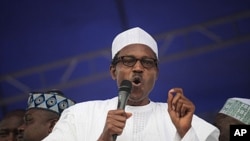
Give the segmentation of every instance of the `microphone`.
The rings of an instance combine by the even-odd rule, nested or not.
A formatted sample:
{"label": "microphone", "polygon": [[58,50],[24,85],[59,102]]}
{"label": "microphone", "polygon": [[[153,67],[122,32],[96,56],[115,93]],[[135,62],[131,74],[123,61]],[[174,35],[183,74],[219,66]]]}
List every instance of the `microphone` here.
{"label": "microphone", "polygon": [[[132,87],[132,83],[128,80],[123,80],[120,85],[118,95],[118,102],[117,109],[125,109],[126,104],[128,99],[129,94],[130,95]],[[115,135],[117,134],[113,135],[113,141],[116,141],[117,135]]]}

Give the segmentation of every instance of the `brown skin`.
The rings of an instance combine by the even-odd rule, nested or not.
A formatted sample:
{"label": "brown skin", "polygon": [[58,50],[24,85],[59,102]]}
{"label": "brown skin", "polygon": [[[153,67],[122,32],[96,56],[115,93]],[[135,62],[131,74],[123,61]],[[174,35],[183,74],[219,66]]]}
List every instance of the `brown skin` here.
{"label": "brown skin", "polygon": [[245,124],[238,120],[230,116],[226,115],[222,113],[217,113],[216,117],[215,118],[215,125],[220,131],[219,141],[229,141],[230,139],[230,125],[245,125]]}
{"label": "brown skin", "polygon": [[[110,68],[110,72],[112,77],[112,79],[117,81],[117,86],[119,86],[124,79],[129,80],[133,83],[132,91],[128,99],[127,105],[140,106],[147,105],[149,102],[149,94],[153,88],[156,81],[158,77],[158,69],[159,68],[155,67],[148,69],[144,68],[138,60],[137,63],[132,67],[125,66],[121,63],[119,63],[115,66]],[[120,51],[119,56],[123,56],[132,55],[136,57],[137,58],[148,57],[152,58],[156,58],[154,53],[151,49],[144,45],[136,44],[138,45],[131,45],[124,48]],[[142,78],[141,84],[140,86],[136,86],[133,82],[133,78],[135,77],[138,76]]]}
{"label": "brown skin", "polygon": [[[0,129],[16,129],[19,127],[22,122],[22,118],[14,116],[15,117],[11,117],[2,121],[0,127]],[[17,135],[14,133],[12,132],[6,136],[0,136],[0,141],[16,141]]]}
{"label": "brown skin", "polygon": [[[23,123],[23,118],[25,111],[23,110],[14,110],[16,111],[12,111],[5,116],[0,123],[0,129],[2,133],[3,133],[4,130],[10,130],[14,131],[15,129],[17,132],[17,128]],[[9,134],[2,134],[0,137],[0,141],[17,141],[17,136],[16,132],[10,132]]]}
{"label": "brown skin", "polygon": [[188,131],[191,127],[192,118],[195,110],[195,107],[193,103],[188,99],[184,96],[183,91],[181,88],[172,88],[168,93],[168,101],[167,99],[168,107],[168,111],[170,115],[171,119],[177,130],[177,131],[181,137],[185,137],[184,136]]}
{"label": "brown skin", "polygon": [[[142,106],[146,105],[150,102],[149,95],[154,86],[156,81],[158,77],[159,71],[157,67],[154,67],[149,69],[145,68],[141,65],[140,61],[136,61],[138,62],[132,67],[125,66],[121,62],[114,66],[110,65],[110,72],[112,79],[117,81],[118,87],[122,81],[126,79],[131,81],[133,86],[131,93],[128,99],[127,105],[136,106]],[[168,96],[168,111],[172,120],[172,121],[176,128],[180,136],[183,137],[190,128],[191,126],[192,117],[194,113],[195,108],[192,102],[185,97],[181,88],[174,88],[169,91]],[[132,114],[124,111],[125,110],[110,110],[108,113],[105,126],[103,131],[101,135],[98,140],[101,141],[112,141],[112,135],[116,134],[121,135],[126,123],[126,120],[132,116]],[[140,44],[133,44],[127,46],[120,50],[118,56],[128,56],[126,55],[134,56],[137,58],[148,57],[152,58],[156,58],[154,52],[147,46]],[[136,85],[133,81],[135,77],[141,77],[141,85]]]}
{"label": "brown skin", "polygon": [[21,126],[19,127],[19,131],[22,131],[23,140],[26,141],[40,141],[51,133],[52,130],[57,121],[58,121],[59,117],[60,116],[55,113],[50,111],[39,109],[34,109],[36,108],[28,110],[25,114],[25,118],[24,119],[25,123]]}

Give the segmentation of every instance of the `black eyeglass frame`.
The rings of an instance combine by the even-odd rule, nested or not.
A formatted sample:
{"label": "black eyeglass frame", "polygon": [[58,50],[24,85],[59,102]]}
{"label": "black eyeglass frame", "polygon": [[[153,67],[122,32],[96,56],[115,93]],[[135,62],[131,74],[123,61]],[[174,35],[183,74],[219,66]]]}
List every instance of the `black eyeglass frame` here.
{"label": "black eyeglass frame", "polygon": [[[140,62],[143,67],[149,69],[154,67],[158,68],[158,59],[147,57],[143,57],[139,59],[133,56],[121,56],[119,57],[115,57],[112,62],[112,65],[115,65],[119,63],[120,62],[122,62],[122,64],[129,67],[133,67],[137,62],[138,61]],[[130,57],[131,60],[132,58],[134,62],[133,64],[129,65],[124,62],[127,60],[124,60],[124,57]],[[145,66],[145,62],[150,61],[148,60],[152,61],[153,65],[151,66]]]}

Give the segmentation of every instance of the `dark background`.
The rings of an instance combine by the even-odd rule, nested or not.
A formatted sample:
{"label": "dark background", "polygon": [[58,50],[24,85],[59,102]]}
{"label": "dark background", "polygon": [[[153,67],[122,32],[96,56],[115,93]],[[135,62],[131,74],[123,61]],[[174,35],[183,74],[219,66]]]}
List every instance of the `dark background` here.
{"label": "dark background", "polygon": [[246,0],[237,1],[233,0],[188,1],[152,0],[84,0],[80,1],[64,0],[2,0],[0,4],[1,23],[0,34],[0,117],[10,110],[18,108],[25,108],[29,91],[42,91],[55,88],[63,91],[65,95],[78,102],[96,99],[106,99],[117,95],[116,83],[112,80],[109,74],[109,64],[111,60],[110,48],[113,38],[120,32],[132,27],[138,26],[144,29],[154,36],[159,45],[160,67],[160,75],[155,87],[150,96],[153,101],[166,102],[168,90],[173,87],[182,87],[186,96],[193,101],[196,106],[196,114],[211,122],[216,112],[220,110],[227,99],[231,97],[239,97],[250,98],[250,82],[250,1]]}

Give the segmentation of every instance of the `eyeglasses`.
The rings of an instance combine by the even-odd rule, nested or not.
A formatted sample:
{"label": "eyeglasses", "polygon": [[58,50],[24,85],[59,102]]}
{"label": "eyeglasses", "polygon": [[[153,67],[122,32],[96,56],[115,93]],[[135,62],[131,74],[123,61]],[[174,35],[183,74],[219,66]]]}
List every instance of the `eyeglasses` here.
{"label": "eyeglasses", "polygon": [[119,56],[115,62],[115,64],[119,63],[120,62],[124,63],[122,64],[129,67],[133,67],[137,62],[137,61],[141,61],[140,62],[144,68],[151,68],[156,66],[157,68],[157,59],[152,58],[144,57],[140,59],[138,59],[133,56],[121,56],[120,58]]}

